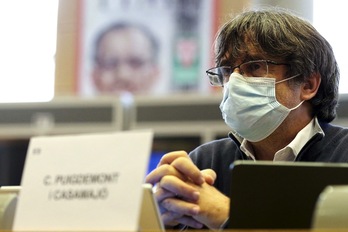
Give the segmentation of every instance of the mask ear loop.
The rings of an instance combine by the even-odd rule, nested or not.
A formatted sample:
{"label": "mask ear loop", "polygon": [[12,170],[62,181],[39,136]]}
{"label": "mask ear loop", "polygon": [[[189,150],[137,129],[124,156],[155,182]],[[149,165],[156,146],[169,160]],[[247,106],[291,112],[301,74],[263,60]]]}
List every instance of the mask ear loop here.
{"label": "mask ear loop", "polygon": [[[281,80],[277,82],[274,83],[276,84],[281,83],[287,81],[296,77],[300,75],[301,74],[297,74],[297,75],[292,76],[285,79]],[[289,109],[291,111],[295,110],[301,106],[305,100],[304,100],[302,101],[298,104],[298,105],[294,107]]]}
{"label": "mask ear loop", "polygon": [[305,100],[302,100],[298,105],[288,110],[292,111],[295,110],[301,106]]}

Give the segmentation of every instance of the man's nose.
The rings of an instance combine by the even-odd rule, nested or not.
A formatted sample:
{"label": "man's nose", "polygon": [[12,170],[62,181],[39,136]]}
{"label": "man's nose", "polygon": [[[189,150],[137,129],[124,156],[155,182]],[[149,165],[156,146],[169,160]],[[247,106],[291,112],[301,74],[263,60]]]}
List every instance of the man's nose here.
{"label": "man's nose", "polygon": [[237,67],[233,69],[232,72],[232,73],[236,73],[241,74],[240,68],[238,67]]}

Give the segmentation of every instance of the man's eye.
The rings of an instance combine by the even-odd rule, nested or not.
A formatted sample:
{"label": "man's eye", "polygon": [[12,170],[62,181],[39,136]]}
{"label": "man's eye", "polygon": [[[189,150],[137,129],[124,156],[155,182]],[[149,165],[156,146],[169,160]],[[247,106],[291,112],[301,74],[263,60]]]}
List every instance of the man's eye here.
{"label": "man's eye", "polygon": [[231,73],[231,69],[229,68],[223,68],[221,71],[221,73],[224,78],[229,77]]}
{"label": "man's eye", "polygon": [[262,68],[262,65],[259,63],[252,63],[254,64],[249,64],[247,68],[247,70],[253,72],[251,71],[256,71]]}
{"label": "man's eye", "polygon": [[264,62],[252,62],[248,63],[244,64],[246,65],[242,65],[240,69],[243,76],[244,75],[256,77],[262,77],[266,75],[267,75],[267,64]]}

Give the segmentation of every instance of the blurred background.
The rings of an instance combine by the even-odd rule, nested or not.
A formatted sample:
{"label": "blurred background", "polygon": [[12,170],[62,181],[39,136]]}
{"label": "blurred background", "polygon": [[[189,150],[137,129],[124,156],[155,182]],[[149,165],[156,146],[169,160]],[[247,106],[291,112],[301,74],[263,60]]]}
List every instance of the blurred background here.
{"label": "blurred background", "polygon": [[348,93],[348,69],[343,57],[348,53],[348,45],[344,41],[347,32],[341,26],[347,19],[343,5],[344,1],[334,0],[329,2],[321,0],[116,0],[13,0],[0,2],[0,26],[2,30],[0,61],[0,179],[0,185],[19,185],[27,148],[30,137],[43,135],[87,133],[153,128],[155,134],[149,171],[156,165],[159,159],[165,152],[182,149],[190,151],[200,144],[227,135],[228,129],[222,120],[218,106],[221,99],[221,89],[210,87],[204,71],[213,66],[213,41],[219,26],[238,13],[246,9],[277,6],[289,9],[312,23],[332,45],[341,70],[340,103],[336,124],[347,125],[348,106],[346,94]]}

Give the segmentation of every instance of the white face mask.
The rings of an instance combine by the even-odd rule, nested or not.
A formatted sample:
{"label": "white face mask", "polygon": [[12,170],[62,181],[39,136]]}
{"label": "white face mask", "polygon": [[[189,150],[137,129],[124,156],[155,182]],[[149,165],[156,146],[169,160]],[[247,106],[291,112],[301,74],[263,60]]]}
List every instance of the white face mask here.
{"label": "white face mask", "polygon": [[230,127],[241,136],[249,141],[254,142],[260,141],[264,139],[274,132],[285,119],[291,111],[299,107],[303,102],[291,109],[284,106],[277,101],[275,94],[275,84],[286,81],[295,77],[298,75],[276,82],[274,78],[262,77],[249,77],[245,78],[241,75],[237,73],[232,73],[227,84],[225,86],[223,99],[220,105],[220,109],[223,117],[226,123]]}

